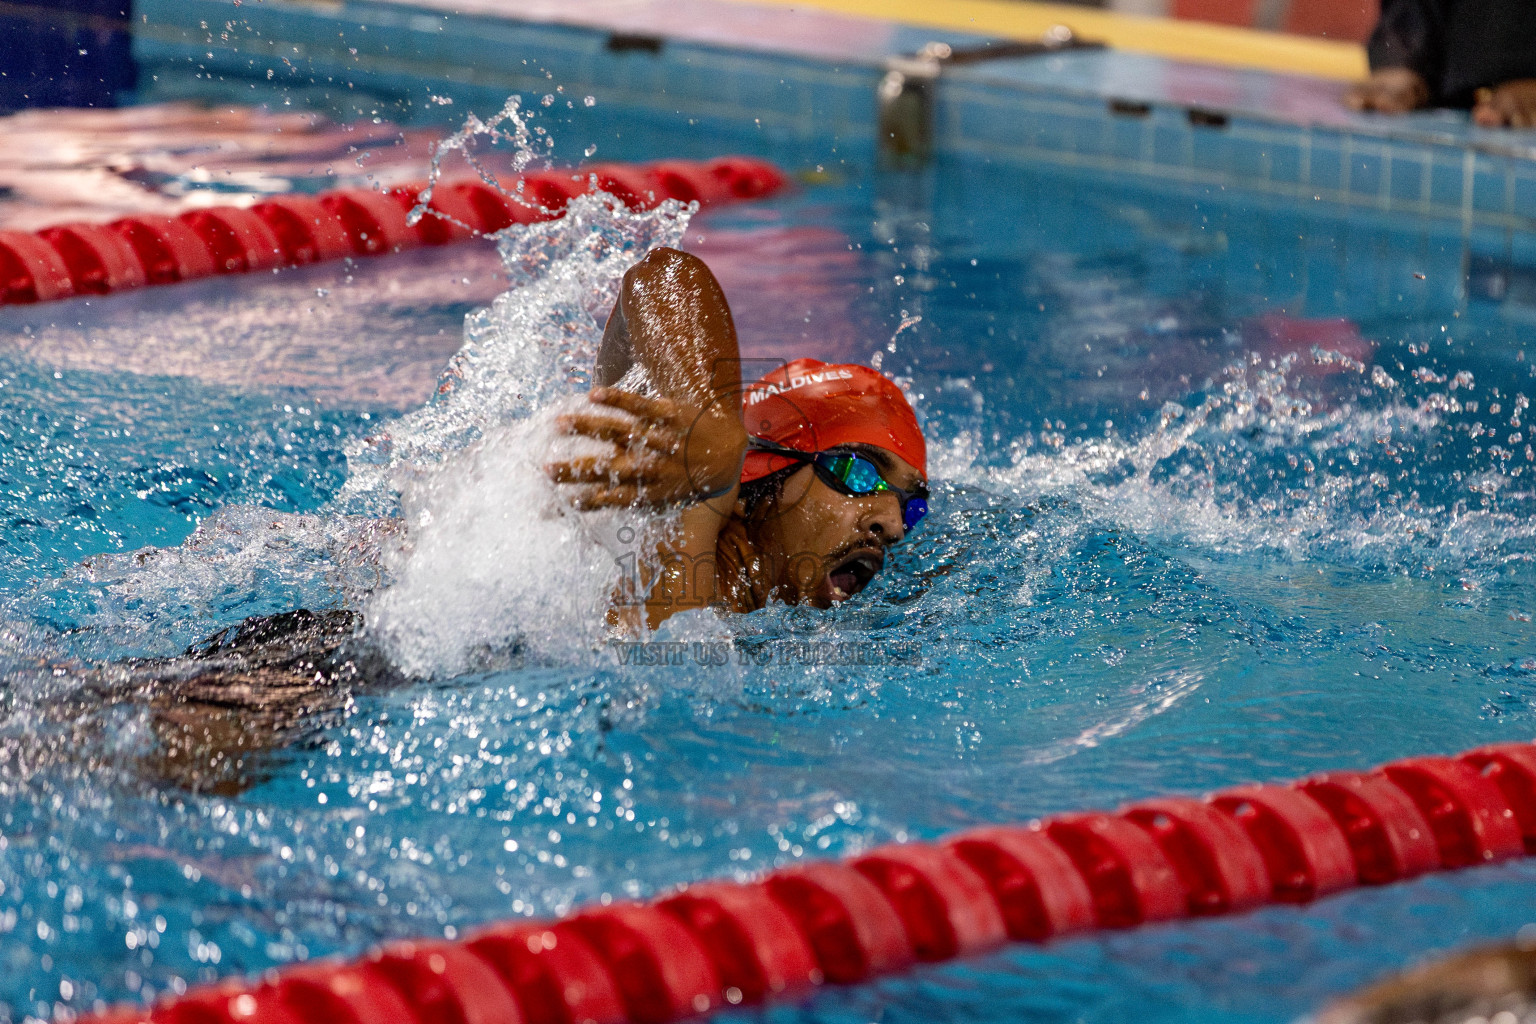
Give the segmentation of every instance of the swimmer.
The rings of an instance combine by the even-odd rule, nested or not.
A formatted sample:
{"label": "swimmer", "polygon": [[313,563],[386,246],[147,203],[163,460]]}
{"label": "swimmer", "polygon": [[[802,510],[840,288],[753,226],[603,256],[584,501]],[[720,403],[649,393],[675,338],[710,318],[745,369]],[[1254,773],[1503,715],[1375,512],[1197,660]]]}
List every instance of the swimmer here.
{"label": "swimmer", "polygon": [[[915,414],[897,386],[870,367],[798,359],[743,388],[735,329],[722,289],[701,259],[676,250],[659,247],[628,271],[606,327],[586,408],[559,418],[560,430],[608,445],[605,454],[552,461],[546,470],[578,509],[637,507],[676,510],[671,529],[646,558],[638,595],[621,595],[609,620],[619,627],[656,626],[679,610],[709,606],[747,613],[775,601],[824,608],[857,595],[883,569],[889,548],[902,541],[927,512],[926,448]],[[637,363],[648,385],[642,391],[619,386]]]}
{"label": "swimmer", "polygon": [[[915,414],[897,386],[871,368],[798,359],[743,388],[735,329],[722,289],[702,260],[662,247],[629,270],[607,324],[585,407],[559,418],[559,430],[605,444],[605,454],[551,461],[546,470],[575,509],[643,507],[672,513],[668,528],[644,562],[639,591],[617,593],[609,624],[626,632],[655,627],[675,612],[705,606],[746,613],[775,601],[825,608],[859,594],[884,567],[888,552],[927,514],[926,449]],[[348,611],[314,613],[301,609],[232,625],[171,658],[134,659],[103,666],[38,666],[45,679],[73,678],[46,717],[73,735],[72,743],[0,745],[0,757],[42,764],[49,750],[96,749],[91,731],[108,726],[113,705],[147,707],[156,749],[135,759],[136,770],[191,790],[233,795],[263,778],[262,753],[303,741],[359,692],[407,682],[369,640],[360,616]],[[634,368],[645,384],[628,386]]]}

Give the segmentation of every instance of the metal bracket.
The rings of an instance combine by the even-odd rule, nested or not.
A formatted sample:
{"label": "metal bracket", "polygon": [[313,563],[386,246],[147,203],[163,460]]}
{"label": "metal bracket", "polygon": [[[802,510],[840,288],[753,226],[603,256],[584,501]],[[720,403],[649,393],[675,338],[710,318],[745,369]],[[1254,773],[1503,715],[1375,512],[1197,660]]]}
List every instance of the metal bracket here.
{"label": "metal bracket", "polygon": [[908,168],[922,166],[931,157],[934,92],[945,67],[970,65],[995,60],[1033,57],[1075,49],[1099,49],[1105,44],[1080,40],[1068,26],[1058,25],[1047,31],[1039,41],[1008,42],[958,50],[943,42],[928,42],[915,55],[889,57],[884,64],[886,72],[878,87],[878,147],[883,162],[889,166]]}

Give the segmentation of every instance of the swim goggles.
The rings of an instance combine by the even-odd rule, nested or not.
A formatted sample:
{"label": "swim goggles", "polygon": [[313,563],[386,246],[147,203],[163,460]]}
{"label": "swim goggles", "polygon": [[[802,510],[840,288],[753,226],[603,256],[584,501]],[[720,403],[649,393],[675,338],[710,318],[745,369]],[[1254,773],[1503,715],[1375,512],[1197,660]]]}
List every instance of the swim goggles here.
{"label": "swim goggles", "polygon": [[929,493],[926,483],[921,481],[910,491],[897,488],[884,479],[877,465],[865,456],[846,450],[835,450],[819,452],[803,452],[754,437],[748,441],[751,449],[810,465],[818,477],[831,488],[846,496],[861,497],[887,492],[894,494],[901,504],[904,530],[909,533],[927,514]]}

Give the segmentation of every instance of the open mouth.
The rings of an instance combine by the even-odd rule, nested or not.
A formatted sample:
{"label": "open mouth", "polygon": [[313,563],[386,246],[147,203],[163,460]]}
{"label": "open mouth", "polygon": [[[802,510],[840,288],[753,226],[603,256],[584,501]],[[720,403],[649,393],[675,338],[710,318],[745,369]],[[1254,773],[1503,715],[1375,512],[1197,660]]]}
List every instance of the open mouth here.
{"label": "open mouth", "polygon": [[862,550],[852,554],[827,574],[832,590],[831,599],[835,601],[845,600],[860,592],[883,567],[884,553],[878,550]]}

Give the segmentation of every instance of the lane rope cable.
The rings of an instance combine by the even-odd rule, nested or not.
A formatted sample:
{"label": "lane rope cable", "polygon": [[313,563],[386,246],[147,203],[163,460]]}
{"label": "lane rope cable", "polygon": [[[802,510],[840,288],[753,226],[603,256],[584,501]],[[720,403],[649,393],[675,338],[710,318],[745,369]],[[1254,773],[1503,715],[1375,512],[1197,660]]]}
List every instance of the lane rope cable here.
{"label": "lane rope cable", "polygon": [[594,191],[607,192],[632,209],[649,209],[668,198],[708,205],[764,197],[786,187],[789,179],[770,163],[745,157],[725,157],[705,162],[675,160],[633,165],[611,164],[530,173],[499,181],[499,189],[479,180],[436,183],[429,206],[413,225],[409,220],[424,184],[377,190],[361,188],[274,197],[248,207],[218,206],[193,210],[174,216],[128,216],[105,224],[69,223],[30,232],[0,230],[0,306],[112,293],[135,288],[446,244],[496,232],[513,224],[558,219],[572,198]]}

